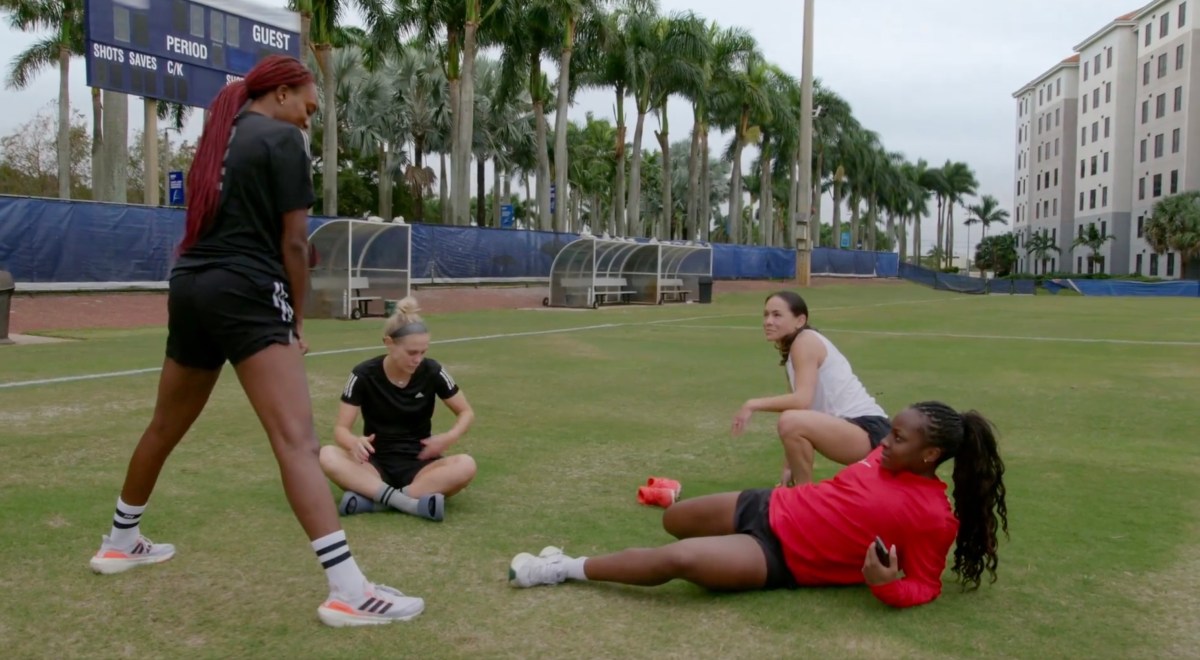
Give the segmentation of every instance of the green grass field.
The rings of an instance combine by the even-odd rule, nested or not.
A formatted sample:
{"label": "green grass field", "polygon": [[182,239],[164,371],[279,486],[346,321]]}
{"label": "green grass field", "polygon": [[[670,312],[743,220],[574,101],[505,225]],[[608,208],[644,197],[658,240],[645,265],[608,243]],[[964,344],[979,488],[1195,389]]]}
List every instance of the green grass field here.
{"label": "green grass field", "polygon": [[[745,398],[783,392],[787,381],[759,327],[762,293],[724,294],[714,304],[571,311],[509,311],[431,316],[435,343],[430,354],[449,368],[478,412],[475,426],[459,446],[477,459],[481,471],[471,488],[450,502],[446,522],[437,524],[398,514],[361,515],[343,520],[357,560],[371,578],[427,599],[426,612],[413,622],[371,629],[333,630],[320,625],[314,611],[327,592],[324,576],[285,501],[269,446],[230,369],[226,371],[208,409],[167,464],[142,525],[146,535],[179,548],[169,563],[114,576],[94,576],[86,564],[107,528],[129,454],[152,410],[155,373],[0,389],[0,551],[0,642],[7,657],[406,657],[762,658],[771,657],[1165,657],[1195,653],[1200,639],[1200,454],[1193,439],[1200,382],[1200,300],[960,296],[912,286],[846,285],[807,290],[813,322],[839,345],[875,397],[892,413],[913,401],[936,398],[960,408],[977,408],[996,422],[1006,463],[1011,540],[1001,544],[998,582],[964,595],[947,575],[942,597],[928,606],[896,612],[859,587],[716,596],[681,581],[653,589],[587,584],[520,590],[507,586],[506,568],[513,554],[555,544],[578,556],[667,541],[660,510],[637,505],[635,490],[651,474],[680,479],[686,496],[773,484],[781,461],[772,415],[756,416],[746,436],[730,438],[730,420]],[[144,368],[161,364],[164,329],[69,332],[75,342],[0,348],[0,384]],[[339,394],[351,366],[377,352],[380,322],[308,322],[312,350],[364,349],[308,358],[319,435],[328,443]],[[832,476],[836,466],[818,459],[818,477]],[[444,428],[450,415],[440,407],[434,428]]]}

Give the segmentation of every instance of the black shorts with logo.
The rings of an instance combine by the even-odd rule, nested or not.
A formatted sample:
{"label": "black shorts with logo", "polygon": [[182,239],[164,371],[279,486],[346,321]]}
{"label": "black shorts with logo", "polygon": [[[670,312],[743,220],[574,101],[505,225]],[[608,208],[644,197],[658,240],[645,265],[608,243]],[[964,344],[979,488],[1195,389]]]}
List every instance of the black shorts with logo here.
{"label": "black shorts with logo", "polygon": [[781,542],[770,527],[769,514],[769,506],[773,488],[743,490],[739,495],[735,506],[734,522],[735,533],[747,534],[758,542],[765,556],[767,567],[767,577],[763,589],[797,588],[798,585],[786,562]]}
{"label": "black shorts with logo", "polygon": [[167,357],[184,366],[205,369],[218,369],[227,360],[235,365],[272,344],[289,344],[293,340],[294,316],[285,283],[263,276],[255,277],[225,268],[215,267],[197,271],[174,272],[169,283]]}

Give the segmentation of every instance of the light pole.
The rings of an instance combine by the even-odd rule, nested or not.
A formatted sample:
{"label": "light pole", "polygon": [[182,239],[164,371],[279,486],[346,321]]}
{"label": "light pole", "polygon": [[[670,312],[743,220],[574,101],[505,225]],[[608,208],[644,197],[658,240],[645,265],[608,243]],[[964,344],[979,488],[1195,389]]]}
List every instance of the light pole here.
{"label": "light pole", "polygon": [[[796,271],[797,285],[806,286],[810,283],[811,269],[811,250],[814,234],[814,223],[811,216],[812,200],[813,58],[813,44],[814,0],[804,0],[803,55],[802,66],[800,124],[800,137],[799,216],[795,219],[796,224],[804,226],[804,238],[796,243],[797,254]],[[817,219],[815,235],[819,237],[819,219]]]}

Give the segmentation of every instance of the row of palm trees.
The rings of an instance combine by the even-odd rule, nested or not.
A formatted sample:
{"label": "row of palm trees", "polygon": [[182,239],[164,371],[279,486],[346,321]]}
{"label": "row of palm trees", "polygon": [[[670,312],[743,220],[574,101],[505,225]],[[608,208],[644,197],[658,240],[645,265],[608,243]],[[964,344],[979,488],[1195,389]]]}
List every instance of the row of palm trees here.
{"label": "row of palm trees", "polygon": [[[886,149],[879,134],[862,126],[843,97],[815,81],[812,163],[800,163],[800,85],[796,77],[768,60],[748,30],[721,26],[692,12],[663,13],[653,0],[292,0],[288,5],[302,15],[302,43],[316,73],[324,101],[314,129],[322,213],[336,216],[347,164],[369,153],[374,162],[379,215],[391,217],[392,186],[401,185],[417,200],[412,218],[455,224],[486,224],[512,196],[513,182],[525,182],[526,202],[516,195],[522,227],[563,232],[585,226],[617,234],[792,246],[799,210],[801,167],[812,168],[813,217],[820,218],[822,203],[831,203],[834,242],[873,250],[881,235],[917,260],[922,222],[935,222],[935,252],[952,262],[956,214],[978,190],[977,177],[966,163],[948,161],[939,168]],[[82,0],[0,0],[12,27],[47,30],[49,36],[13,61],[8,84],[20,88],[42,68],[57,67],[64,82],[71,58],[82,55]],[[93,92],[94,155],[107,143],[122,145],[123,130],[100,119],[105,109],[123,119],[117,94]],[[589,116],[581,123],[569,121],[574,95],[584,89],[612,91],[615,123]],[[682,140],[670,134],[669,105],[688,103],[694,123]],[[986,225],[1006,222],[1006,214],[986,195],[970,209],[976,222]],[[657,149],[642,149],[648,117],[655,117]],[[159,113],[181,122],[187,110],[160,104]],[[341,22],[351,8],[358,10],[365,27],[350,27]],[[422,217],[436,184],[438,217]],[[493,182],[485,182],[485,163],[492,163]],[[554,62],[557,75],[552,83],[545,62]],[[107,160],[94,157],[97,178]],[[478,199],[470,198],[473,178]]]}

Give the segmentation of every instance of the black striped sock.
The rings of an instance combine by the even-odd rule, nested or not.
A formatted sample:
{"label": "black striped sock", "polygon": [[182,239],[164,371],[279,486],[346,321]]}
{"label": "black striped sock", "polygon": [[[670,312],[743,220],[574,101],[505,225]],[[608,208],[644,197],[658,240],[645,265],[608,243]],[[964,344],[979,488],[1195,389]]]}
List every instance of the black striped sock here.
{"label": "black striped sock", "polygon": [[113,518],[112,527],[109,537],[110,544],[117,548],[129,548],[135,545],[140,535],[139,522],[147,506],[134,506],[126,504],[119,496]]}
{"label": "black striped sock", "polygon": [[365,593],[366,579],[357,565],[349,549],[344,530],[339,530],[311,542],[317,557],[325,571],[330,584],[331,591],[343,597],[357,602]]}

